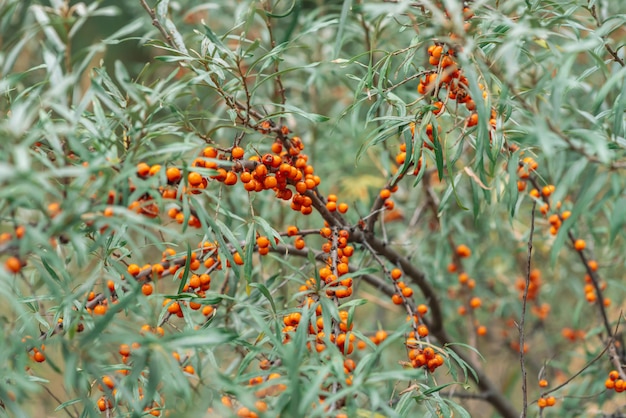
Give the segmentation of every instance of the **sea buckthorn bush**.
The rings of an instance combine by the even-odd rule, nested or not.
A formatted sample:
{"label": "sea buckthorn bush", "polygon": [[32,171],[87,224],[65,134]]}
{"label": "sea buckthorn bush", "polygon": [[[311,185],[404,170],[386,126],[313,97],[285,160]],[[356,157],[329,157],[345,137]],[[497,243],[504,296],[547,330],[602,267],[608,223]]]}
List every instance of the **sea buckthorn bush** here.
{"label": "sea buckthorn bush", "polygon": [[625,10],[619,1],[391,1],[253,1],[214,2],[134,0],[125,2],[29,1],[0,1],[0,299],[3,307],[0,346],[0,414],[8,416],[132,417],[149,416],[265,417],[542,416],[622,416],[625,412],[626,353],[623,335],[624,320],[626,120]]}

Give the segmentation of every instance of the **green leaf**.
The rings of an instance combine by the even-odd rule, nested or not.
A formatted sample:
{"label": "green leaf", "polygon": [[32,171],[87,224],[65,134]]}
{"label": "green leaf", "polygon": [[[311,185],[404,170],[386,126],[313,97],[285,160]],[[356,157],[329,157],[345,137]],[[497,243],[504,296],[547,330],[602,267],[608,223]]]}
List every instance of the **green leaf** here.
{"label": "green leaf", "polygon": [[351,9],[352,5],[352,0],[344,0],[341,11],[334,48],[334,57],[337,58],[339,57],[339,53],[342,47],[344,40],[344,34],[347,26],[348,14]]}

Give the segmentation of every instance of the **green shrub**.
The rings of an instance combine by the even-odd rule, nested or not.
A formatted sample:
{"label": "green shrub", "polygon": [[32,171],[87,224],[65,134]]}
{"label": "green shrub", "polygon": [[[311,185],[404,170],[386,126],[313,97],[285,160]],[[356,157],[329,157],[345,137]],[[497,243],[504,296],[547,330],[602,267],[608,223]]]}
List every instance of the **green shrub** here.
{"label": "green shrub", "polygon": [[6,0],[0,3],[0,263],[2,314],[0,409],[7,416],[286,416],[290,417],[501,416],[621,416],[626,375],[622,324],[624,241],[626,89],[623,44],[626,13],[618,2],[550,1],[383,1],[379,2],[249,1],[206,3],[187,1],[90,2]]}

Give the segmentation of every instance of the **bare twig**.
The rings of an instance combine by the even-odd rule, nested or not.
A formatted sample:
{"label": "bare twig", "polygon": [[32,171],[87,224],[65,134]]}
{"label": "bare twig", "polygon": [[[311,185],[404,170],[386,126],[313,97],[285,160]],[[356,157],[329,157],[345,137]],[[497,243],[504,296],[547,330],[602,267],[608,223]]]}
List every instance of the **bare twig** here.
{"label": "bare twig", "polygon": [[527,416],[528,399],[527,386],[527,374],[524,355],[525,335],[524,329],[528,295],[530,284],[531,265],[533,244],[532,242],[535,223],[535,219],[536,201],[533,201],[531,213],[531,223],[529,236],[528,240],[527,267],[524,293],[522,303],[522,311],[519,326],[518,324],[519,338],[519,346],[520,364],[522,376],[522,389],[523,401],[521,418]]}

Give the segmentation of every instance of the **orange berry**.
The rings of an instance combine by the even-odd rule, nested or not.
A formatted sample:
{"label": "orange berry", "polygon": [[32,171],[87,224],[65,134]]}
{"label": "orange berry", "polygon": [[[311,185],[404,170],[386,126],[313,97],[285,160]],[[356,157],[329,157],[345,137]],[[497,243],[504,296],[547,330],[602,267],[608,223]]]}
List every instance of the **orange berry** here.
{"label": "orange berry", "polygon": [[393,280],[397,280],[402,276],[402,272],[400,269],[396,268],[393,268],[390,273],[391,277]]}
{"label": "orange berry", "polygon": [[575,250],[580,251],[584,250],[586,246],[586,242],[582,239],[577,239],[576,241],[575,239],[574,246]]}
{"label": "orange berry", "polygon": [[388,189],[382,189],[379,194],[380,198],[383,199],[388,199],[391,195],[391,191]]}
{"label": "orange berry", "polygon": [[615,387],[615,381],[610,379],[608,379],[605,381],[605,385],[606,389],[614,389]]}
{"label": "orange berry", "polygon": [[21,269],[22,266],[20,261],[17,257],[11,256],[5,262],[5,269],[13,273],[18,273]]}
{"label": "orange berry", "polygon": [[340,213],[342,213],[342,214],[347,212],[349,207],[346,203],[340,203],[337,208]]}
{"label": "orange berry", "polygon": [[374,337],[377,342],[377,344],[379,344],[387,338],[388,334],[386,331],[382,330],[378,330],[375,335],[375,337]]}
{"label": "orange berry", "polygon": [[45,361],[46,359],[45,355],[40,351],[36,351],[33,356],[33,358],[36,362],[41,363]]}
{"label": "orange berry", "polygon": [[539,398],[537,402],[538,406],[541,408],[545,408],[547,405],[547,400],[544,398]]}
{"label": "orange berry", "polygon": [[180,305],[178,302],[174,302],[170,304],[167,309],[169,313],[175,314],[181,311]]}
{"label": "orange berry", "polygon": [[240,159],[244,157],[244,149],[241,147],[233,147],[233,149],[231,151],[231,155],[233,159]]}
{"label": "orange berry", "polygon": [[109,389],[113,389],[115,387],[115,383],[113,379],[109,376],[103,376],[102,379],[102,383],[104,383]]}
{"label": "orange berry", "polygon": [[294,241],[294,245],[296,249],[301,250],[306,246],[304,239],[300,237],[299,237]]}
{"label": "orange berry", "polygon": [[548,385],[548,381],[544,379],[541,379],[539,382],[539,386],[543,388],[547,387]]}
{"label": "orange berry", "polygon": [[137,276],[141,272],[141,268],[136,264],[130,264],[127,269],[128,273],[132,275],[133,276]]}
{"label": "orange berry", "polygon": [[478,336],[485,336],[487,333],[487,327],[483,325],[481,325],[477,327],[476,331]]}
{"label": "orange berry", "polygon": [[460,245],[456,247],[456,253],[459,257],[464,258],[466,258],[470,256],[471,255],[471,251],[469,247],[467,245],[463,244]]}
{"label": "orange berry", "polygon": [[413,295],[413,291],[412,288],[408,287],[406,287],[402,289],[402,293],[405,298],[409,298]]}
{"label": "orange berry", "polygon": [[403,304],[403,297],[398,294],[394,294],[392,297],[392,302],[397,305],[399,305]]}
{"label": "orange berry", "polygon": [[104,305],[101,304],[97,305],[93,308],[93,313],[96,315],[103,315],[106,313],[107,309],[108,308]]}
{"label": "orange berry", "polygon": [[139,176],[144,177],[148,175],[150,171],[150,166],[147,164],[143,162],[140,162],[137,166],[137,173]]}
{"label": "orange berry", "polygon": [[104,397],[98,398],[97,405],[100,411],[104,411],[111,408],[112,406],[110,401]]}
{"label": "orange berry", "polygon": [[419,304],[416,309],[419,314],[419,315],[424,316],[428,311],[428,306],[424,304]]}
{"label": "orange berry", "polygon": [[549,407],[551,407],[555,405],[556,401],[555,397],[551,396],[546,399],[546,405]]}
{"label": "orange berry", "polygon": [[197,172],[190,172],[188,175],[188,181],[191,186],[196,187],[203,183],[202,182],[203,179],[202,175]]}
{"label": "orange berry", "polygon": [[259,236],[256,240],[257,244],[259,248],[264,248],[269,247],[270,243],[269,239],[267,237],[263,236]]}
{"label": "orange berry", "polygon": [[597,271],[598,267],[598,265],[597,261],[593,260],[590,260],[588,263],[588,268],[589,266],[590,270],[595,271],[593,272]]}
{"label": "orange berry", "polygon": [[151,283],[146,283],[142,285],[142,293],[147,296],[151,295],[153,292],[153,287]]}
{"label": "orange berry", "polygon": [[130,350],[130,346],[127,344],[121,344],[120,347],[119,351],[120,355],[125,356],[129,356],[131,352]]}
{"label": "orange berry", "polygon": [[235,264],[239,265],[243,265],[244,263],[243,259],[239,252],[235,252],[233,255],[233,259],[235,263]]}
{"label": "orange berry", "polygon": [[612,370],[609,374],[609,379],[613,380],[614,381],[618,379],[619,379],[619,372],[616,370]]}
{"label": "orange berry", "polygon": [[417,332],[419,336],[423,338],[424,337],[428,336],[429,332],[428,327],[425,325],[419,325],[417,329]]}
{"label": "orange berry", "polygon": [[470,307],[474,309],[475,309],[481,306],[481,299],[478,297],[473,297],[470,301]]}

